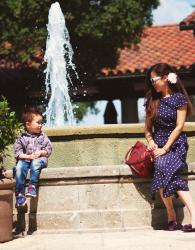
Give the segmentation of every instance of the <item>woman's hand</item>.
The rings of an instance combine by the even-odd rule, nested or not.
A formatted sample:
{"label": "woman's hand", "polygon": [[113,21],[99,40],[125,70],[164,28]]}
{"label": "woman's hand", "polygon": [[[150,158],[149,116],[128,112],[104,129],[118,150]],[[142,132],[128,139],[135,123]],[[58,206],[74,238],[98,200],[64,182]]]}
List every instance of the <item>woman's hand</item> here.
{"label": "woman's hand", "polygon": [[166,152],[164,148],[158,148],[153,151],[154,155],[155,158],[160,156],[166,154]]}
{"label": "woman's hand", "polygon": [[147,146],[148,150],[153,151],[158,148],[158,145],[153,141],[155,140],[150,140],[148,143],[148,148]]}

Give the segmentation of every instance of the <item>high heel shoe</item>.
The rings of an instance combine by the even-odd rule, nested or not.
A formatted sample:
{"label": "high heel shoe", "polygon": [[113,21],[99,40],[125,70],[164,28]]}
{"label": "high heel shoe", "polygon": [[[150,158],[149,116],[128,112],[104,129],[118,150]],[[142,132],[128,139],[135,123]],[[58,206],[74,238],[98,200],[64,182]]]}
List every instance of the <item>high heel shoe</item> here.
{"label": "high heel shoe", "polygon": [[182,228],[182,231],[187,233],[188,232],[195,232],[195,227],[193,228],[191,224],[186,224],[188,225],[184,225]]}

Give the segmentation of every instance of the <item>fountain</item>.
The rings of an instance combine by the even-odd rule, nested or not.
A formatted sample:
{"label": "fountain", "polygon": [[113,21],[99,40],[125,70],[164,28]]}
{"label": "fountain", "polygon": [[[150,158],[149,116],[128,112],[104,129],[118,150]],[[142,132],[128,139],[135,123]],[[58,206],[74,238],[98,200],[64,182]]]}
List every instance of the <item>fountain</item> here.
{"label": "fountain", "polygon": [[68,123],[70,125],[74,125],[75,121],[73,111],[73,106],[72,106],[69,94],[69,87],[72,83],[71,78],[69,71],[73,72],[77,77],[77,74],[75,70],[75,66],[73,62],[73,51],[71,46],[70,41],[69,33],[66,27],[64,16],[61,10],[59,3],[56,2],[51,5],[49,12],[47,29],[48,31],[48,35],[46,45],[46,49],[44,59],[47,64],[47,67],[45,71],[46,75],[45,86],[46,84],[46,98],[50,97],[46,111],[44,115],[46,116],[46,127],[61,127]]}
{"label": "fountain", "polygon": [[[64,32],[65,28],[65,22],[58,3],[51,5],[49,16],[47,47],[45,57],[47,63],[46,76],[47,96],[51,90],[51,96],[48,107],[46,111],[47,121],[45,131],[52,141],[53,148],[53,152],[49,160],[48,168],[42,171],[40,180],[39,199],[28,201],[29,208],[29,228],[38,229],[54,232],[73,232],[116,231],[120,230],[124,231],[138,227],[150,227],[156,223],[161,217],[161,222],[165,221],[164,216],[165,212],[157,202],[158,206],[151,210],[149,195],[150,193],[150,179],[144,180],[133,175],[128,166],[124,164],[124,156],[130,146],[134,144],[137,139],[144,141],[144,124],[119,124],[91,126],[81,126],[63,127],[64,123],[64,106],[69,120],[69,124],[74,123],[73,111],[68,93],[68,84],[72,82],[67,72],[67,68],[75,69],[72,59],[73,52],[69,42],[68,31]],[[195,149],[195,124],[188,123],[185,128],[189,135],[190,150],[188,156],[188,162],[195,162],[194,147]],[[10,156],[6,158],[5,165],[11,168],[15,163],[12,147],[10,150]],[[194,184],[192,176],[195,173],[193,165],[190,173],[185,172],[185,178],[191,179],[190,183]],[[178,206],[178,212],[180,208],[179,215],[182,215],[182,207]],[[68,50],[70,58],[66,53]],[[22,225],[26,225],[24,220]],[[16,210],[14,215],[16,219]]]}

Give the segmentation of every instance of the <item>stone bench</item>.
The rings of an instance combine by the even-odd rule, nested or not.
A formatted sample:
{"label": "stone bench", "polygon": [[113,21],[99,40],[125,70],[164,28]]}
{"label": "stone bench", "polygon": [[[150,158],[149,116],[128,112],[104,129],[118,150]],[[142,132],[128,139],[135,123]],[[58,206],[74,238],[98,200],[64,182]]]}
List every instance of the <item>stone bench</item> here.
{"label": "stone bench", "polygon": [[[150,196],[151,179],[145,179],[135,176],[127,165],[111,165],[109,166],[95,166],[60,168],[48,168],[43,170],[41,174],[38,195],[38,199],[32,199],[28,201],[28,211],[19,217],[20,227],[25,225],[25,229],[32,231],[34,230],[56,232],[56,231],[71,232],[100,231],[117,231],[126,230],[143,227],[155,227],[153,228],[163,227],[166,222],[166,213],[163,205],[158,196],[154,203]],[[195,163],[191,163],[188,168],[183,173],[183,177],[189,181],[189,186],[195,198]],[[179,200],[175,199],[175,205],[178,217],[181,222],[188,223],[188,214]],[[17,221],[17,211],[14,209],[14,220]]]}

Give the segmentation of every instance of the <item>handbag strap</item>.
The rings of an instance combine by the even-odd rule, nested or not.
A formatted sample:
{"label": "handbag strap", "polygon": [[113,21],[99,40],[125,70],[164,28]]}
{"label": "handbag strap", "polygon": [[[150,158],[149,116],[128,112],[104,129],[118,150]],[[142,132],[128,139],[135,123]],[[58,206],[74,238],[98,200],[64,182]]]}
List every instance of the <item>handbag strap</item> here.
{"label": "handbag strap", "polygon": [[[135,164],[140,163],[144,161],[144,159],[143,159],[139,161],[131,162],[128,161],[129,156],[131,153],[134,147],[133,145],[127,152],[125,156],[125,163],[128,164],[132,165]],[[147,150],[149,153],[151,158],[153,158],[153,153],[148,150]]]}
{"label": "handbag strap", "polygon": [[134,147],[133,145],[127,152],[125,156],[125,161],[126,163],[131,152]]}

